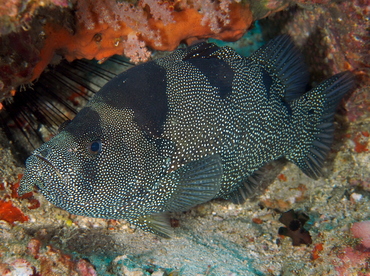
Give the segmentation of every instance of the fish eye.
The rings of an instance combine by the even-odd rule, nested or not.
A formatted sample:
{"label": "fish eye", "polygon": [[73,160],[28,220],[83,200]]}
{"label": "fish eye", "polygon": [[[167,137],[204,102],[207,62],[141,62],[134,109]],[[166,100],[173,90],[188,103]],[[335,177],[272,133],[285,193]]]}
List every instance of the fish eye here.
{"label": "fish eye", "polygon": [[88,148],[89,153],[93,154],[97,154],[101,152],[102,145],[101,140],[91,141],[87,146],[87,150]]}

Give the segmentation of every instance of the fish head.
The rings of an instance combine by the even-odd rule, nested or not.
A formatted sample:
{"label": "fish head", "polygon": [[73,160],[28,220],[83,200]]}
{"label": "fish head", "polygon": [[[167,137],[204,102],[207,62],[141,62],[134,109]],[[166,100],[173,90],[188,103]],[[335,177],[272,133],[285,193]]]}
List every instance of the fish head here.
{"label": "fish head", "polygon": [[102,102],[94,101],[90,102],[60,133],[33,152],[26,162],[26,171],[20,185],[19,194],[23,194],[32,190],[35,185],[51,203],[74,214],[94,217],[113,218],[125,218],[129,214],[134,215],[135,211],[140,212],[145,199],[161,169],[161,159],[158,155],[155,146],[138,127],[133,118],[133,111],[128,109],[119,110]]}

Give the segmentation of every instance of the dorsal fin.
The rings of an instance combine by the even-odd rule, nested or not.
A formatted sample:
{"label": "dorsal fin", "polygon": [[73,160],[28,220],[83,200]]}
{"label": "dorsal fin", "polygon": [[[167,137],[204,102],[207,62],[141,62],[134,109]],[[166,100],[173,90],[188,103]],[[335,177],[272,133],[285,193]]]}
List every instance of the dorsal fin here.
{"label": "dorsal fin", "polygon": [[297,49],[289,35],[282,35],[273,39],[252,54],[249,58],[250,59],[263,65],[264,69],[270,74],[277,77],[285,87],[285,95],[281,95],[288,103],[305,93],[309,79],[309,74],[307,66],[304,62],[303,56],[298,49]]}
{"label": "dorsal fin", "polygon": [[213,53],[220,49],[217,45],[216,45],[212,43],[202,42],[190,47],[187,51],[187,52],[186,56],[182,58],[183,61],[196,58],[207,58],[211,57]]}
{"label": "dorsal fin", "polygon": [[60,125],[58,129],[58,133],[59,133],[64,130],[67,125],[72,121],[68,119],[68,120],[65,121]]}

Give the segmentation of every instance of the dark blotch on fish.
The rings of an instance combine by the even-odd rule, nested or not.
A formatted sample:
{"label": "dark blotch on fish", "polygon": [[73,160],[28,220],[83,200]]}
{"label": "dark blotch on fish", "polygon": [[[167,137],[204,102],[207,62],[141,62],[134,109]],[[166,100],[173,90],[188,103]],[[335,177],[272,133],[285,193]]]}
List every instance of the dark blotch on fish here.
{"label": "dark blotch on fish", "polygon": [[62,127],[59,134],[33,152],[26,162],[26,171],[19,190],[20,195],[31,191],[35,184],[49,201],[73,214],[111,219],[125,219],[145,230],[167,237],[172,233],[167,212],[182,211],[215,198],[223,198],[238,203],[253,195],[260,183],[261,168],[268,162],[284,157],[294,163],[307,175],[313,178],[318,178],[333,139],[333,117],[339,102],[353,85],[352,73],[346,72],[335,75],[306,93],[309,76],[302,57],[288,36],[279,36],[258,50],[249,58],[242,57],[229,47],[220,48],[213,44],[203,43],[184,49],[179,49],[167,57],[143,64],[123,72],[106,84],[69,124]]}

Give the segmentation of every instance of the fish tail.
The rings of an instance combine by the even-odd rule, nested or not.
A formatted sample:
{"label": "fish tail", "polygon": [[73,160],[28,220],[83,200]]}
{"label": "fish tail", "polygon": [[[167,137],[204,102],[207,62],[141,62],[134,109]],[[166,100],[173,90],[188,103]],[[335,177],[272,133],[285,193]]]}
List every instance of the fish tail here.
{"label": "fish tail", "polygon": [[290,161],[297,165],[305,174],[312,178],[317,179],[321,174],[321,169],[327,155],[330,150],[333,141],[334,129],[334,118],[335,112],[343,96],[353,88],[354,84],[354,78],[351,72],[346,71],[335,75],[303,95],[297,99],[293,100],[291,103],[295,141],[286,157]]}

